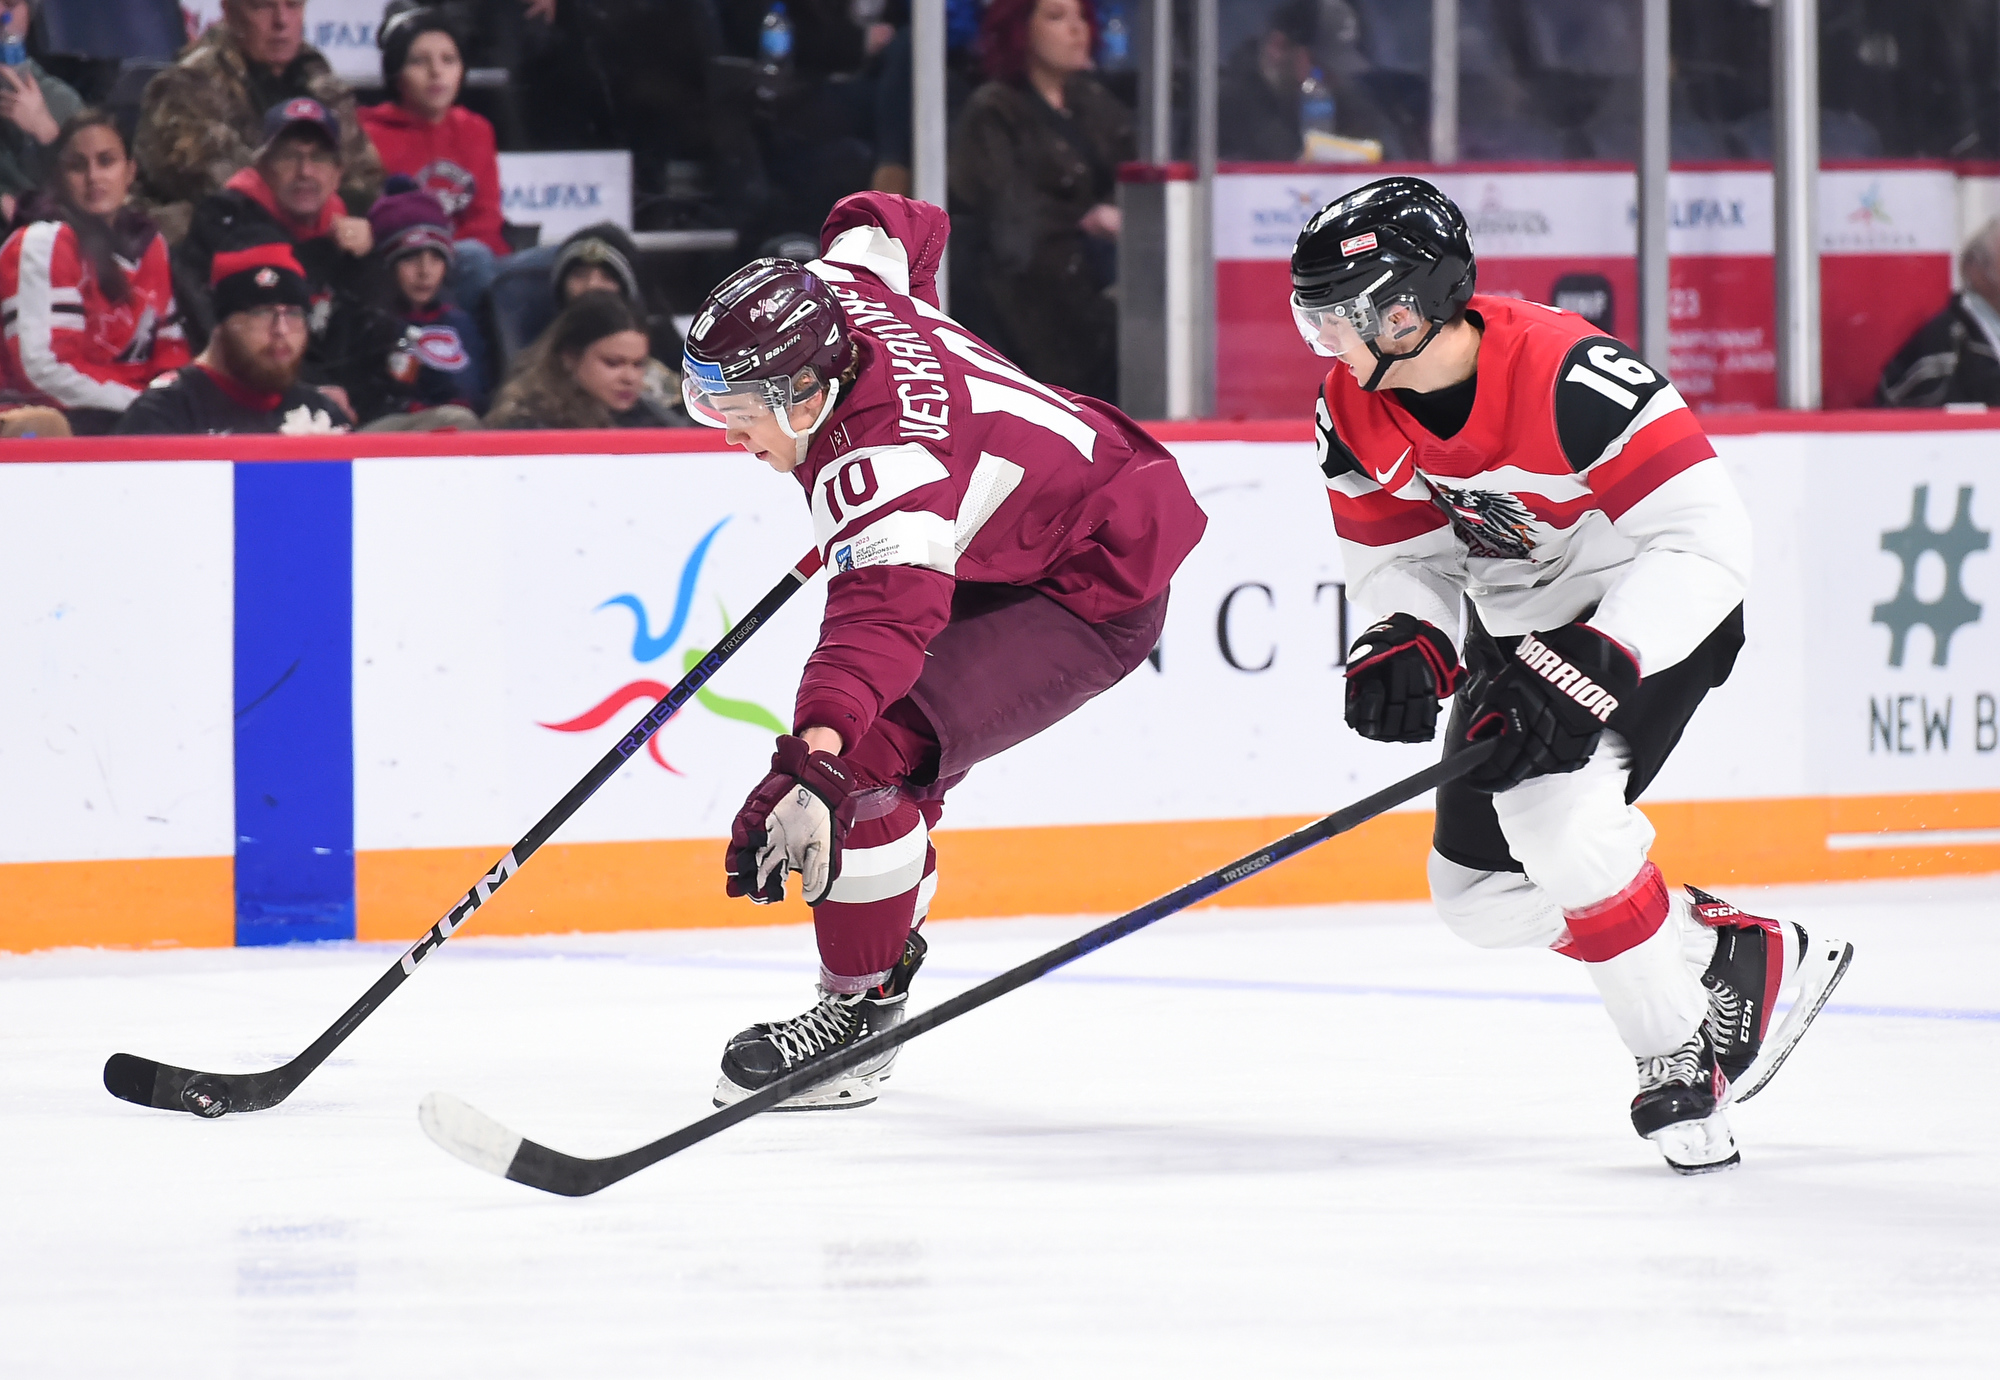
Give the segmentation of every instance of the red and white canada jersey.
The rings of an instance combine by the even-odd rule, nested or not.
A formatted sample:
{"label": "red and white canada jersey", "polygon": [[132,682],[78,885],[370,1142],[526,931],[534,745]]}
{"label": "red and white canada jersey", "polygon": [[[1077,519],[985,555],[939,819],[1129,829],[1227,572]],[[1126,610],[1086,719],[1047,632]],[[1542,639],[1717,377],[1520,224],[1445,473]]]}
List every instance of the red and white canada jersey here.
{"label": "red and white canada jersey", "polygon": [[1499,637],[1545,630],[1588,616],[1590,624],[1634,652],[1645,675],[1683,660],[1743,598],[1749,575],[1750,532],[1746,510],[1697,420],[1664,375],[1572,313],[1514,299],[1474,295],[1468,311],[1483,330],[1469,412],[1452,434],[1440,437],[1415,417],[1445,396],[1364,392],[1343,364],[1328,374],[1316,408],[1316,438],[1348,578],[1349,596],[1372,613],[1410,612],[1461,639],[1460,596],[1470,597],[1484,627]]}
{"label": "red and white canada jersey", "polygon": [[1206,522],[1171,454],[1112,405],[1037,382],[938,308],[934,283],[949,225],[939,208],[892,195],[863,192],[836,205],[822,233],[823,255],[808,266],[838,297],[860,352],[860,370],[815,434],[796,476],[811,500],[816,541],[829,571],[828,605],[820,645],[806,666],[795,723],[834,726],[852,744],[885,706],[906,693],[922,669],[923,649],[947,621],[957,580],[1032,587],[1092,624],[1129,612],[1159,595],[1202,534]]}
{"label": "red and white canada jersey", "polygon": [[123,411],[154,378],[186,365],[191,359],[174,299],[166,242],[155,233],[136,262],[119,261],[129,285],[122,301],[111,301],[79,248],[74,229],[60,221],[39,221],[19,229],[0,248],[0,321],[4,321],[5,373],[15,387],[61,408]]}

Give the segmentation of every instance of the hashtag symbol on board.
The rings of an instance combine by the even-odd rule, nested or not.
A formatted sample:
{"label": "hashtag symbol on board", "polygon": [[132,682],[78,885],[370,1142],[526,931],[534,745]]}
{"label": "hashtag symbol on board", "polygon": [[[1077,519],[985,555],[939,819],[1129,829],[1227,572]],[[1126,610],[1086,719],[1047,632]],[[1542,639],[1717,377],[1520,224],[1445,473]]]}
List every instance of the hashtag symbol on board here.
{"label": "hashtag symbol on board", "polygon": [[[1872,621],[1888,627],[1892,636],[1888,665],[1902,666],[1909,630],[1922,623],[1933,635],[1933,666],[1946,666],[1951,637],[1959,628],[1978,621],[1983,607],[1966,596],[1961,578],[1966,557],[1990,547],[1992,532],[1975,527],[1971,515],[1972,487],[1960,486],[1953,523],[1941,532],[1929,527],[1926,517],[1928,485],[1920,485],[1914,489],[1911,518],[1905,527],[1881,534],[1881,549],[1896,555],[1901,563],[1901,579],[1892,599],[1874,606]],[[1947,572],[1943,592],[1932,602],[1919,601],[1916,591],[1918,561],[1926,551],[1939,555]]]}

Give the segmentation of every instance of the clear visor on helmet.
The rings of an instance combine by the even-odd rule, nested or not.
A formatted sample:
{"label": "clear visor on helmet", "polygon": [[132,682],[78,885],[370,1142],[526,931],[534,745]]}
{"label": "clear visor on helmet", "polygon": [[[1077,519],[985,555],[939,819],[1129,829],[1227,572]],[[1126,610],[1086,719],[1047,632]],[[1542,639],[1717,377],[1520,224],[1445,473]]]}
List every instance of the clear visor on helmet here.
{"label": "clear visor on helmet", "polygon": [[683,399],[690,417],[699,423],[720,429],[753,423],[769,414],[786,423],[791,407],[816,395],[821,390],[818,383],[809,381],[804,391],[796,391],[791,376],[749,380],[726,380],[720,366],[683,356]]}
{"label": "clear visor on helmet", "polygon": [[[1379,301],[1368,291],[1353,297],[1322,306],[1305,306],[1294,296],[1291,303],[1295,322],[1304,341],[1322,356],[1340,357],[1362,350],[1372,341],[1399,342],[1423,332],[1428,324],[1414,292],[1393,292]],[[1399,353],[1389,348],[1388,354]]]}

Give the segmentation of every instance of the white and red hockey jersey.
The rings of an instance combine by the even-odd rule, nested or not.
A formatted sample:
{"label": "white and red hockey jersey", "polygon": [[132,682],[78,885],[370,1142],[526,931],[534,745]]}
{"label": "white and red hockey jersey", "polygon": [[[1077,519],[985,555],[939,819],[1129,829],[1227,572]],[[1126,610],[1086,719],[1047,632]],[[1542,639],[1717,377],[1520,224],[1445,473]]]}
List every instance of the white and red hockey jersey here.
{"label": "white and red hockey jersey", "polygon": [[1034,381],[938,308],[934,283],[949,227],[942,210],[888,194],[861,193],[836,205],[822,233],[822,257],[808,265],[838,296],[861,353],[860,372],[815,434],[795,475],[811,499],[815,538],[829,572],[827,608],[819,645],[805,668],[794,722],[835,727],[850,744],[918,679],[927,643],[948,623],[956,581],[1030,586],[1092,624],[1135,609],[1161,593],[1207,523],[1171,454],[1111,405]]}
{"label": "white and red hockey jersey", "polygon": [[1664,376],[1577,315],[1514,299],[1474,295],[1469,310],[1483,330],[1469,414],[1450,436],[1437,435],[1411,414],[1442,394],[1410,398],[1363,391],[1343,364],[1329,373],[1316,409],[1316,436],[1352,600],[1372,614],[1410,613],[1462,642],[1461,595],[1469,597],[1485,629],[1501,637],[1545,630],[1581,619],[1632,651],[1646,676],[1682,661],[1745,598],[1752,542],[1747,510],[1694,415]]}
{"label": "white and red hockey jersey", "polygon": [[74,229],[60,221],[41,221],[21,228],[0,247],[0,321],[4,321],[6,375],[11,386],[65,409],[86,408],[122,412],[154,378],[189,364],[190,356],[174,300],[166,241],[156,233],[136,263],[119,259],[130,286],[124,302],[111,303],[79,248]]}

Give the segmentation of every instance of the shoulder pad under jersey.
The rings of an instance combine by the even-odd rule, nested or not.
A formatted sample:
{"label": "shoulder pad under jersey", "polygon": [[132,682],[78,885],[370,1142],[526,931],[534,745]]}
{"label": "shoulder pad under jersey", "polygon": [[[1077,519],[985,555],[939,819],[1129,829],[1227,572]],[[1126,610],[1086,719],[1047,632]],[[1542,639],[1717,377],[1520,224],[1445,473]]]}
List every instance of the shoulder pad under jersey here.
{"label": "shoulder pad under jersey", "polygon": [[1323,392],[1316,397],[1314,420],[1314,432],[1316,459],[1325,478],[1330,482],[1345,473],[1366,474],[1354,453],[1343,442],[1336,433]]}
{"label": "shoulder pad under jersey", "polygon": [[1664,375],[1644,362],[1624,344],[1607,336],[1592,336],[1574,343],[1558,366],[1554,389],[1554,413],[1559,442],[1571,471],[1580,473],[1599,461],[1608,447],[1620,437],[1653,397],[1670,386]]}

